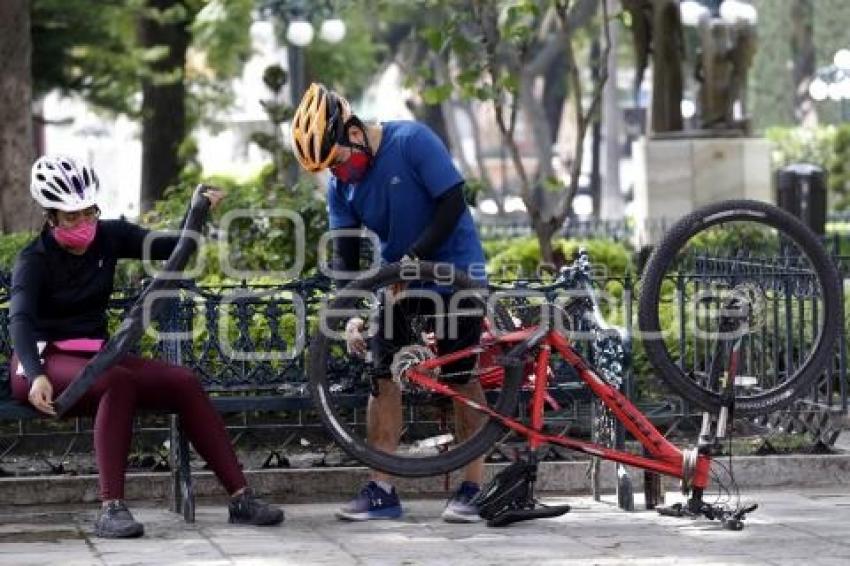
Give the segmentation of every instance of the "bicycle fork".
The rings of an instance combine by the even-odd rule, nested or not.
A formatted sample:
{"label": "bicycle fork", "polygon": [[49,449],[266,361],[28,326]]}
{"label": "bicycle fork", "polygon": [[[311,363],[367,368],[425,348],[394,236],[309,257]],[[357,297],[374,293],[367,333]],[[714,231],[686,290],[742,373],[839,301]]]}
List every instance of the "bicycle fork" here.
{"label": "bicycle fork", "polygon": [[[707,411],[703,412],[698,444],[700,451],[707,454],[711,453],[721,440],[725,439],[734,415],[735,401],[735,386],[737,377],[742,339],[739,335],[731,344],[725,376],[722,363],[724,350],[728,341],[719,341],[713,354],[709,371],[708,387],[715,390],[722,382],[721,405],[717,416],[715,429],[712,433],[713,415]],[[737,327],[730,322],[722,323],[721,331],[734,331]]]}

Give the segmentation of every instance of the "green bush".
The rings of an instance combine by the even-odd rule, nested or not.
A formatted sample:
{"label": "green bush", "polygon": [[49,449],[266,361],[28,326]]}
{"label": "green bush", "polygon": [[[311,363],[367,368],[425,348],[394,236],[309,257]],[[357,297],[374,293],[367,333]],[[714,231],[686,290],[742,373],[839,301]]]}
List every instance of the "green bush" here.
{"label": "green bush", "polygon": [[[505,241],[485,242],[484,246],[488,259],[488,269],[495,279],[512,279],[526,277],[534,277],[538,274],[541,258],[539,243],[536,237],[529,236]],[[570,262],[575,252],[582,248],[587,249],[597,275],[608,276],[621,276],[632,270],[632,250],[623,243],[601,239],[586,239],[582,240],[566,239],[558,239],[553,242],[553,246],[559,266]]]}
{"label": "green bush", "polygon": [[[211,236],[200,252],[204,257],[205,269],[198,282],[205,285],[216,285],[241,282],[229,278],[222,268],[220,261],[225,256],[231,265],[240,270],[261,272],[287,270],[295,264],[297,254],[295,227],[287,217],[258,216],[238,219],[231,224],[226,234],[214,229],[207,230]],[[284,187],[277,182],[274,167],[268,166],[255,177],[241,182],[229,177],[215,176],[203,179],[203,182],[219,187],[226,192],[226,196],[216,211],[210,227],[229,212],[237,209],[278,211],[287,210],[299,214],[304,223],[304,267],[301,274],[315,270],[317,259],[317,243],[328,226],[325,202],[317,192],[313,180],[304,177],[292,187]],[[145,216],[146,224],[159,228],[175,225],[175,219],[182,218],[194,186],[202,180],[197,176],[188,176],[179,187],[167,191],[165,198],[157,202],[155,208]],[[253,283],[273,283],[267,276],[260,276],[249,279]]]}
{"label": "green bush", "polygon": [[7,271],[11,270],[13,266],[18,253],[24,246],[37,236],[37,232],[17,232],[19,233],[0,234],[0,269]]}

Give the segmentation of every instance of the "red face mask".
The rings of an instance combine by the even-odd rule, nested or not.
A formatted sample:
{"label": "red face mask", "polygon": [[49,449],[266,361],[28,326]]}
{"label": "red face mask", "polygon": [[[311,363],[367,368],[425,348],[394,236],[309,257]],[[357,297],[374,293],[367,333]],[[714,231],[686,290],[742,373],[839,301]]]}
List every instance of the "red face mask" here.
{"label": "red face mask", "polygon": [[337,165],[330,168],[333,175],[340,181],[347,184],[355,184],[360,182],[366,175],[371,164],[372,156],[363,151],[353,150],[347,160]]}

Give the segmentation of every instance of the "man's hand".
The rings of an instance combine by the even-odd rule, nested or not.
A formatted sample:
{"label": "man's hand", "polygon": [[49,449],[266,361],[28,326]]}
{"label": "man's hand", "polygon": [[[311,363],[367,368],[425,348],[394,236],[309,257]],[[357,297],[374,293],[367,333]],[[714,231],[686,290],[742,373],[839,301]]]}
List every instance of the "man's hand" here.
{"label": "man's hand", "polygon": [[38,410],[49,415],[56,416],[56,412],[53,406],[53,389],[51,384],[46,375],[39,375],[32,383],[28,396],[30,403]]}
{"label": "man's hand", "polygon": [[347,352],[364,358],[367,351],[367,343],[365,337],[363,336],[364,322],[360,317],[353,317],[347,321],[345,329],[345,336]]}

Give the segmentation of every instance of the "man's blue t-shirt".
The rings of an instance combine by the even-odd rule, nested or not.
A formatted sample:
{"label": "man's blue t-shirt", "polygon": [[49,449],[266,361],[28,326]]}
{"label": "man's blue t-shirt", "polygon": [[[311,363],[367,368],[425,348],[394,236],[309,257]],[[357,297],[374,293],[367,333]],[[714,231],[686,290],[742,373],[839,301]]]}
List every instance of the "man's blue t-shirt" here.
{"label": "man's blue t-shirt", "polygon": [[[454,166],[446,147],[428,127],[413,121],[392,121],[383,124],[382,138],[372,164],[365,177],[357,185],[342,183],[332,176],[327,189],[330,229],[350,228],[363,226],[377,234],[381,244],[381,255],[385,262],[398,261],[412,246],[433,220],[437,198],[453,187],[463,182],[463,178]],[[452,232],[429,260],[450,263],[460,270],[469,270],[470,265],[483,272],[484,254],[468,207],[462,214]]]}

